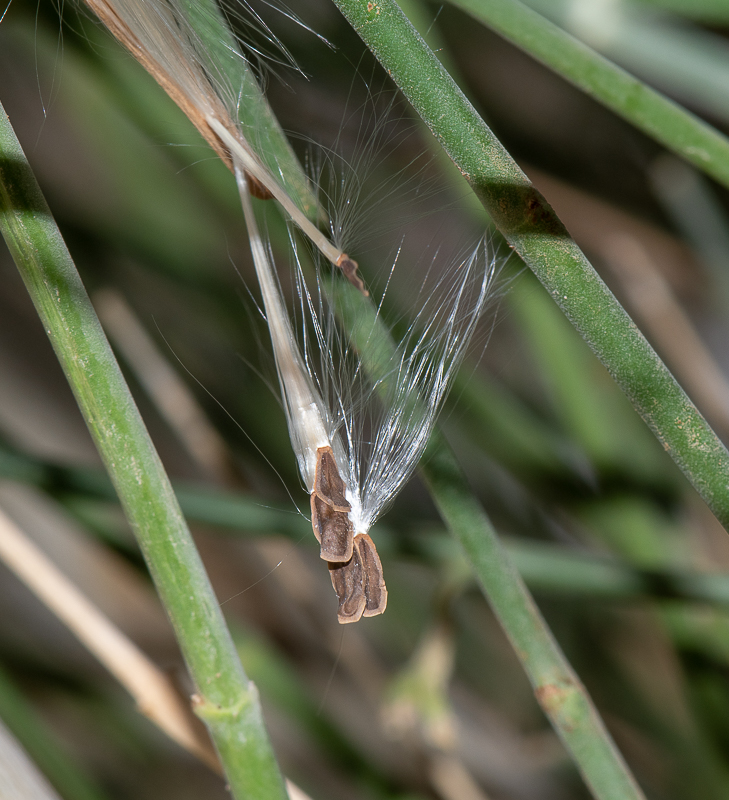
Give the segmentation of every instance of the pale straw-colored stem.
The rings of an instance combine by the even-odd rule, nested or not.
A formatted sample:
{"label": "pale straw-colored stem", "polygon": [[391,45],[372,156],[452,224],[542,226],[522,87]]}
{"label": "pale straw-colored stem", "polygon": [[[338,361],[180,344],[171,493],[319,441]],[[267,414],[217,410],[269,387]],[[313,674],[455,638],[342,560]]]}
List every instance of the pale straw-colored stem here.
{"label": "pale straw-colored stem", "polygon": [[260,161],[257,156],[236,137],[218,120],[210,115],[206,120],[211,128],[229,149],[233,155],[240,163],[245,171],[263,184],[284,209],[291,219],[333,265],[340,266],[342,259],[347,256],[331,242],[306,216]]}
{"label": "pale straw-colored stem", "polygon": [[[155,79],[194,124],[206,140],[231,169],[236,158],[241,162],[246,172],[280,203],[290,217],[333,264],[356,271],[356,267],[308,218],[286,187],[303,189],[310,201],[302,204],[310,210],[315,202],[299,164],[253,79],[248,73],[242,54],[238,66],[240,74],[231,79],[240,79],[250,88],[255,84],[253,107],[267,132],[274,139],[274,150],[283,156],[278,178],[246,141],[237,119],[232,116],[226,102],[217,92],[214,77],[188,53],[183,39],[171,32],[179,26],[184,33],[191,24],[196,36],[209,37],[212,31],[195,29],[195,22],[201,19],[197,13],[182,13],[171,4],[157,7],[149,0],[122,3],[117,0],[85,0],[88,6]],[[236,50],[233,38],[218,8],[216,29],[207,45],[223,51],[223,61]],[[205,16],[205,3],[199,3],[196,11]],[[223,72],[227,72],[223,62],[216,65]],[[299,201],[304,200],[301,191],[296,191]],[[190,3],[188,12],[196,7]]]}
{"label": "pale straw-colored stem", "polygon": [[215,769],[220,770],[218,759],[209,741],[202,737],[191,712],[166,676],[68,579],[4,512],[0,509],[0,558],[26,585],[74,634],[82,643],[130,692],[142,712],[184,748],[193,753]]}
{"label": "pale straw-colored stem", "polygon": [[236,175],[254,263],[262,295],[282,390],[287,405],[291,437],[297,456],[305,461],[301,466],[308,491],[312,491],[318,448],[330,446],[330,440],[327,433],[321,401],[310,382],[297,346],[294,334],[271,263],[269,253],[261,238],[247,185],[245,174],[247,167],[236,160]]}
{"label": "pale straw-colored stem", "polygon": [[147,393],[193,459],[208,473],[224,483],[231,483],[234,477],[227,446],[215,427],[210,422],[192,392],[164,356],[120,292],[110,289],[102,289],[93,295],[94,306],[107,333]]}
{"label": "pale straw-colored stem", "polygon": [[[222,772],[219,760],[211,744],[193,714],[168,677],[73,584],[4,512],[0,509],[0,558],[132,695],[142,713],[176,742],[218,773]],[[308,795],[288,779],[286,785],[290,800],[309,800]],[[0,797],[6,797],[1,790]]]}

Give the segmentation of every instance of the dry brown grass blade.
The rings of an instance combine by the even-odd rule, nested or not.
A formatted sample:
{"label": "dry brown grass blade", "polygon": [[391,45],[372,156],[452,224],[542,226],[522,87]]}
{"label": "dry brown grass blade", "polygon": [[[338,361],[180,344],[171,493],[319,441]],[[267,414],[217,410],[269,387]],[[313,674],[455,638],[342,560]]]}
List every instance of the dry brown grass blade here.
{"label": "dry brown grass blade", "polygon": [[[129,29],[112,4],[103,0],[86,0],[86,4],[106,26],[114,36],[139,62],[192,122],[203,137],[221,158],[229,169],[233,172],[233,162],[227,148],[210,126],[205,117],[175,81],[165,72],[140,43],[136,35]],[[214,111],[221,121],[228,120],[229,115],[221,103]],[[179,57],[179,69],[185,69],[188,62],[181,51]],[[237,139],[235,127],[230,121],[226,126]],[[215,102],[210,97],[210,103]]]}
{"label": "dry brown grass blade", "polygon": [[212,477],[225,485],[234,485],[237,481],[225,442],[210,422],[192,392],[171,366],[120,293],[111,289],[103,289],[94,294],[93,301],[101,322],[114,344],[160,412],[194,460]]}
{"label": "dry brown grass blade", "polygon": [[649,253],[638,240],[630,236],[617,234],[606,243],[603,254],[612,270],[620,281],[632,309],[656,347],[673,369],[688,393],[708,419],[725,433],[729,433],[729,383],[722,370],[699,336],[694,326]]}
{"label": "dry brown grass blade", "polygon": [[217,756],[201,725],[167,676],[157,667],[65,576],[4,512],[0,509],[0,558],[26,585],[74,634],[83,644],[122,684],[134,698],[141,712],[179,744],[217,771],[221,769]]}

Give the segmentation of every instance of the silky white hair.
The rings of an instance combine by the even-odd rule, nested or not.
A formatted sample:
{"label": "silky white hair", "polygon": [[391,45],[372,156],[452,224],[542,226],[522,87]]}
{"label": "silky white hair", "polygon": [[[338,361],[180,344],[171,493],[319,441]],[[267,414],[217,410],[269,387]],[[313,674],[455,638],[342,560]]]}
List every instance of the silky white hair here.
{"label": "silky white hair", "polygon": [[[349,261],[346,255],[325,236],[290,195],[285,185],[284,174],[263,134],[264,125],[251,122],[251,113],[243,113],[248,105],[257,110],[257,118],[260,122],[265,116],[268,128],[277,128],[277,123],[263,100],[246,52],[232,32],[222,6],[214,0],[84,0],[87,4],[151,74],[187,115],[210,144],[232,168],[237,163],[284,208],[288,216],[332,263],[338,266]],[[247,2],[241,0],[240,9],[247,11],[247,20],[264,33],[282,60],[293,62],[283,46],[266,27]],[[241,117],[250,121],[243,125]]]}
{"label": "silky white hair", "polygon": [[[411,306],[416,312],[398,341],[384,320],[382,300],[377,306],[359,294],[340,277],[318,263],[316,280],[307,282],[303,262],[296,258],[296,281],[301,311],[300,335],[307,378],[325,407],[325,422],[341,476],[350,490],[351,518],[357,532],[367,532],[414,472],[427,444],[454,377],[465,356],[481,318],[492,296],[497,262],[484,239],[469,252],[447,265],[436,280],[422,279]],[[289,416],[289,430],[298,423]]]}
{"label": "silky white hair", "polygon": [[[311,223],[288,194],[275,166],[268,162],[257,133],[240,124],[240,106],[259,94],[243,48],[227,26],[226,10],[213,0],[85,0],[89,6],[170,94],[233,169],[237,180],[274,353],[291,441],[305,486],[312,493],[319,450],[330,446],[352,508],[349,515],[356,533],[366,533],[412,473],[423,453],[455,373],[464,357],[492,290],[495,262],[485,242],[451,263],[434,282],[427,277],[436,271],[428,268],[415,296],[413,317],[399,341],[387,327],[382,312],[338,270],[327,269],[316,253],[316,279],[308,283],[300,247],[292,234],[301,324],[294,328],[283,299],[270,248],[259,231],[250,195],[251,175],[277,199],[289,216],[329,261],[340,267],[344,261],[356,270],[356,265]],[[339,207],[331,206],[328,226],[338,246],[357,225],[356,197],[346,196]],[[240,6],[285,62],[290,56],[244,1]]]}

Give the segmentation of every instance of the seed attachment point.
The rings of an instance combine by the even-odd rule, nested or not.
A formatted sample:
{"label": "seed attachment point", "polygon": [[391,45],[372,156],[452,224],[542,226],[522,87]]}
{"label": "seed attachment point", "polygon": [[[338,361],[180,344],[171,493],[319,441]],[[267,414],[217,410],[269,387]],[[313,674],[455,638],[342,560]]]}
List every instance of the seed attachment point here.
{"label": "seed attachment point", "polygon": [[365,297],[369,297],[369,293],[366,289],[364,283],[358,273],[358,264],[346,254],[342,253],[336,261],[335,265],[341,269],[347,280],[359,290]]}
{"label": "seed attachment point", "polygon": [[246,174],[246,180],[250,194],[254,197],[260,200],[269,200],[274,199],[274,195],[258,180],[247,172]]}

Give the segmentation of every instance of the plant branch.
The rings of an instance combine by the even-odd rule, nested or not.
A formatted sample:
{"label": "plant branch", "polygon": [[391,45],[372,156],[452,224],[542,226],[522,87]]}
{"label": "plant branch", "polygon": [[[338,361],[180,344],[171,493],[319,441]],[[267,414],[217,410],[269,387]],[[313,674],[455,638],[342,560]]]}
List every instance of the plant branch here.
{"label": "plant branch", "polygon": [[540,193],[536,190],[447,73],[393,0],[335,0],[339,8],[389,73],[466,178],[499,229],[529,267],[618,383],[646,422],[725,528],[729,528],[729,453],[586,258]]}
{"label": "plant branch", "polygon": [[729,187],[729,140],[716,129],[597,52],[517,0],[450,0],[453,4],[496,32],[651,137],[724,185]]}
{"label": "plant branch", "polygon": [[174,627],[199,695],[196,711],[208,725],[234,796],[242,800],[281,800],[287,796],[263,724],[257,692],[244,673],[215,596],[168,479],[112,353],[81,280],[4,110],[0,109],[0,227],[77,400],[143,552],[163,602]]}

